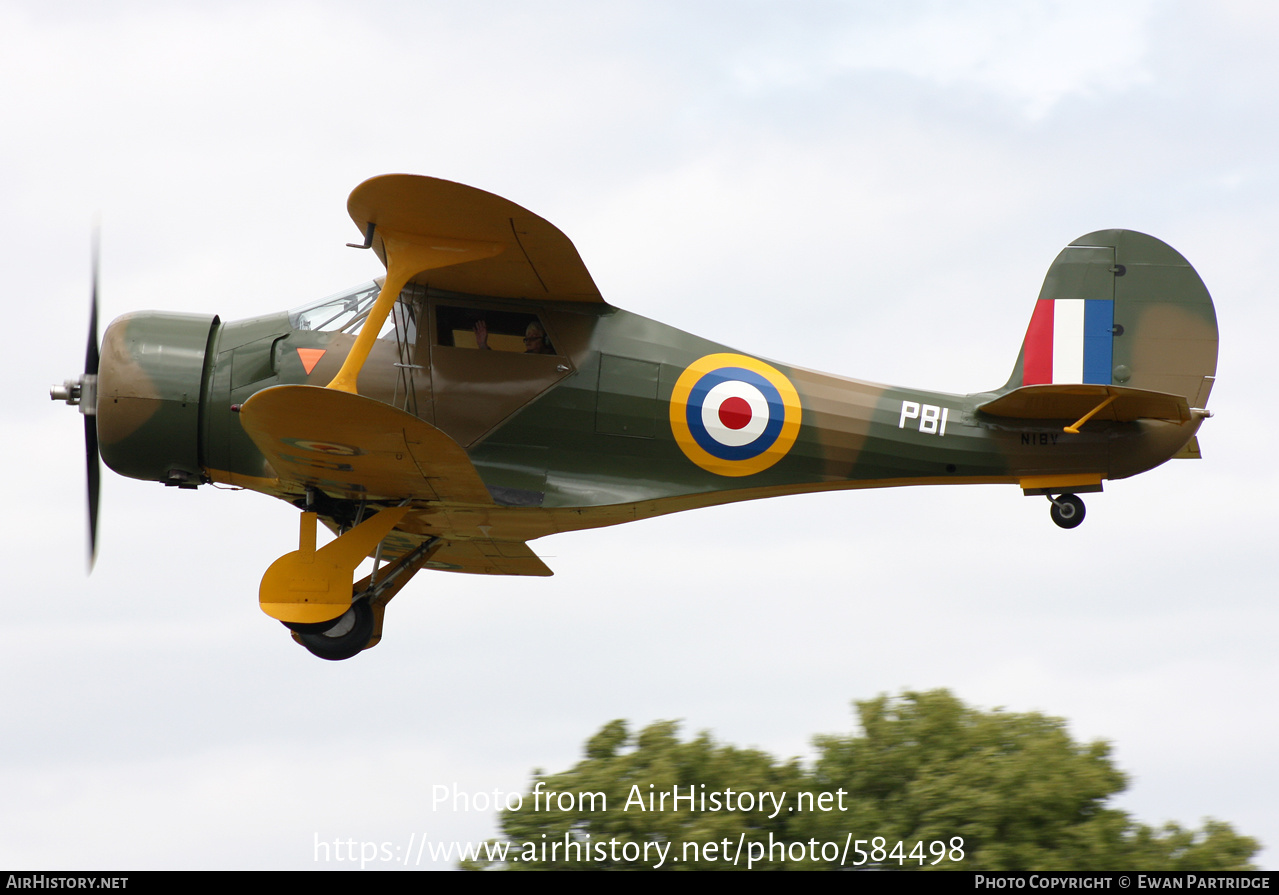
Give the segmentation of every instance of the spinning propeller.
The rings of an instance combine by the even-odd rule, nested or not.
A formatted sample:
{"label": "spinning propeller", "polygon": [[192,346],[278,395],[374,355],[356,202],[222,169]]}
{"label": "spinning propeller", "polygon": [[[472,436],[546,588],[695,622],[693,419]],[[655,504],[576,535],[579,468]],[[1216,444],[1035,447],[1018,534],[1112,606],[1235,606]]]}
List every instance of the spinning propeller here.
{"label": "spinning propeller", "polygon": [[89,535],[89,567],[92,571],[96,553],[96,537],[100,484],[100,464],[96,415],[97,407],[97,377],[99,366],[99,350],[97,316],[98,306],[98,235],[95,229],[92,251],[92,276],[90,318],[84,372],[80,377],[51,387],[50,392],[51,399],[78,406],[84,419]]}

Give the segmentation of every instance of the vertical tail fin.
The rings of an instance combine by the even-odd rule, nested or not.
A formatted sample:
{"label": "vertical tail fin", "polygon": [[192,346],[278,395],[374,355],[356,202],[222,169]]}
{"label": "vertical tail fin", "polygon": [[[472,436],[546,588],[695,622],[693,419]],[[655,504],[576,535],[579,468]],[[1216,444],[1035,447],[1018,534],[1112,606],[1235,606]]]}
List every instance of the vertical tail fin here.
{"label": "vertical tail fin", "polygon": [[1211,297],[1197,273],[1177,251],[1153,237],[1127,230],[1104,230],[1085,235],[1062,250],[1047,273],[1014,372],[1000,394],[1026,386],[1075,384],[1108,385],[1183,396],[1191,407],[1205,408],[1215,375],[1219,333]]}

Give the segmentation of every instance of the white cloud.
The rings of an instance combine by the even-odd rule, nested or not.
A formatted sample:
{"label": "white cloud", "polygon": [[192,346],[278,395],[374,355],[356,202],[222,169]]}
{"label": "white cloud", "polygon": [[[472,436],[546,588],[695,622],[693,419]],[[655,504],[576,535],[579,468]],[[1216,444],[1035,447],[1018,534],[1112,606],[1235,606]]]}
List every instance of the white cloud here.
{"label": "white cloud", "polygon": [[826,31],[804,34],[802,42],[792,30],[781,29],[781,40],[738,58],[733,72],[744,89],[761,92],[815,89],[848,75],[871,73],[899,74],[943,88],[971,89],[1013,104],[1031,119],[1042,118],[1066,97],[1114,96],[1151,81],[1146,55],[1154,3],[1006,3],[953,3],[897,4],[868,15],[861,11],[843,16]]}

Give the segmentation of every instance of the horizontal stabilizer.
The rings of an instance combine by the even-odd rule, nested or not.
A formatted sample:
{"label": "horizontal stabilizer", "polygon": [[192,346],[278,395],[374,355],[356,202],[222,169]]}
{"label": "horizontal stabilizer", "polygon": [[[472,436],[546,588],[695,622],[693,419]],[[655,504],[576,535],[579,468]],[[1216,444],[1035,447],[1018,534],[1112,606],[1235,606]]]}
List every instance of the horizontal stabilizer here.
{"label": "horizontal stabilizer", "polygon": [[494,502],[465,450],[446,434],[425,421],[385,403],[355,394],[312,386],[286,385],[269,388],[252,395],[241,408],[240,419],[243,427],[283,481],[349,499],[425,500],[491,507]]}
{"label": "horizontal stabilizer", "polygon": [[1187,422],[1192,418],[1187,399],[1179,395],[1108,385],[1064,384],[1060,385],[1034,385],[1021,387],[977,407],[979,412],[1006,419],[1029,420],[1078,420],[1085,417],[1120,422],[1148,419]]}

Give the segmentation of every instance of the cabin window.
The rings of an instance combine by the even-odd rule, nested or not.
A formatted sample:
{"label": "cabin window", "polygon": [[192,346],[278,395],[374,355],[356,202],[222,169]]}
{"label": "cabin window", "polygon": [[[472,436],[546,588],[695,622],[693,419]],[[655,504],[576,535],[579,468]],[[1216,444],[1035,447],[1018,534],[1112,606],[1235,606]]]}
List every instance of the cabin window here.
{"label": "cabin window", "polygon": [[555,355],[559,353],[544,324],[536,314],[442,305],[437,307],[437,331],[439,345],[461,348],[482,349],[514,353]]}
{"label": "cabin window", "polygon": [[[373,281],[294,309],[288,313],[292,329],[307,331],[338,332],[355,335],[360,332],[367,317],[380,292],[381,283]],[[403,341],[411,344],[416,338],[416,323],[415,304],[420,303],[424,296],[424,288],[410,284],[404,289],[382,327],[379,338],[391,338],[397,326],[405,335]]]}
{"label": "cabin window", "polygon": [[289,312],[291,327],[295,330],[337,332],[358,332],[380,290],[377,282],[370,282],[294,309]]}

